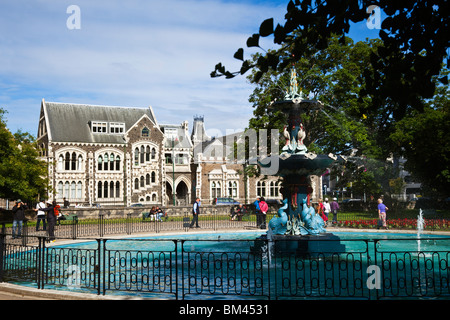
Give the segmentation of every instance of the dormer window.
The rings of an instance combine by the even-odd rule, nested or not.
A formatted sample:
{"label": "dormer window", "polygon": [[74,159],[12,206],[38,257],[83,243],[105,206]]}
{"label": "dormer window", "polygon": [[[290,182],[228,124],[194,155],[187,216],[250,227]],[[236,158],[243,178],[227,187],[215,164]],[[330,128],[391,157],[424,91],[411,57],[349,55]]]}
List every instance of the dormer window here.
{"label": "dormer window", "polygon": [[109,123],[110,127],[110,133],[113,134],[123,134],[125,131],[125,123],[113,122],[111,122]]}
{"label": "dormer window", "polygon": [[92,121],[91,125],[91,129],[93,133],[107,133],[107,122],[93,121]]}

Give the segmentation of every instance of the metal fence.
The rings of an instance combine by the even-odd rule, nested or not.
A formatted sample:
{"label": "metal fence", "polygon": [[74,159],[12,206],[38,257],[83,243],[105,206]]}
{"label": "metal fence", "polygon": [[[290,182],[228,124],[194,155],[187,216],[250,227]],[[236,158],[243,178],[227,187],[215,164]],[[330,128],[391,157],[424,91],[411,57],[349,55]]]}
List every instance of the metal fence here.
{"label": "metal fence", "polygon": [[203,240],[187,239],[85,239],[91,244],[82,246],[78,243],[63,246],[46,244],[47,238],[40,236],[26,244],[10,242],[7,234],[2,233],[0,239],[1,251],[0,281],[25,284],[41,289],[49,288],[94,293],[101,295],[126,295],[178,300],[189,299],[360,299],[366,300],[411,298],[450,299],[450,272],[449,259],[450,238],[427,238],[433,245],[432,249],[421,247],[417,240],[405,239],[339,240],[345,246],[345,250],[336,245],[336,240],[309,240],[310,251],[299,253],[300,243],[289,241],[207,239]]}

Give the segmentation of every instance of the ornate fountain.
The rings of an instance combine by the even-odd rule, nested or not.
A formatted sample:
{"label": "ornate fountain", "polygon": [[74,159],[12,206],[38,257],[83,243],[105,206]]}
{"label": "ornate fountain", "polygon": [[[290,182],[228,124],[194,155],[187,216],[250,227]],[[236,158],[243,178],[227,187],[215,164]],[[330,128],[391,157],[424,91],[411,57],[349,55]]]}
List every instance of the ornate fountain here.
{"label": "ornate fountain", "polygon": [[[318,242],[308,241],[314,239],[340,239],[327,231],[324,220],[315,210],[310,199],[313,192],[311,184],[311,175],[322,175],[335,161],[341,161],[337,157],[331,154],[327,155],[319,155],[309,152],[304,144],[306,133],[302,120],[302,114],[323,108],[323,104],[318,100],[312,100],[304,99],[302,91],[298,89],[296,70],[292,68],[289,88],[286,93],[283,101],[274,102],[271,107],[280,110],[286,115],[287,123],[283,132],[286,142],[280,155],[271,155],[269,161],[258,162],[263,174],[266,163],[279,162],[279,170],[275,175],[283,178],[282,192],[283,198],[283,205],[278,211],[277,215],[270,220],[269,227],[266,237],[278,243],[278,249],[287,249],[305,253],[310,251],[315,246],[314,251],[323,249],[317,246]],[[319,245],[325,245],[323,241]],[[338,246],[342,246],[338,241]]]}

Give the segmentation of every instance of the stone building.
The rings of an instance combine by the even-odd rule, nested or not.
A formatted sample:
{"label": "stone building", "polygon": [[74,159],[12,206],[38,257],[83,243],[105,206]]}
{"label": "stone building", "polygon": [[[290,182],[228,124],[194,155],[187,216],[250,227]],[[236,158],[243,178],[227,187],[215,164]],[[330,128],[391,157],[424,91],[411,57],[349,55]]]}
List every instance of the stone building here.
{"label": "stone building", "polygon": [[161,203],[163,199],[165,178],[164,173],[164,135],[155,118],[152,108],[130,108],[47,102],[42,99],[37,139],[42,158],[47,161],[50,187],[48,198],[61,202],[65,198],[73,204],[129,205],[136,202],[153,203]]}
{"label": "stone building", "polygon": [[50,186],[47,197],[61,203],[65,197],[71,204],[111,206],[123,205],[128,206],[135,203],[147,205],[191,205],[198,195],[206,205],[212,203],[216,197],[230,197],[242,203],[253,202],[256,196],[263,196],[268,199],[281,199],[280,189],[281,183],[277,177],[245,177],[243,173],[243,164],[230,160],[234,142],[240,139],[241,133],[214,138],[207,136],[204,124],[204,117],[195,116],[191,136],[187,120],[180,124],[158,124],[152,108],[140,108],[48,102],[42,99],[37,138],[41,156],[48,164],[48,175]]}
{"label": "stone building", "polygon": [[234,143],[241,143],[243,138],[243,132],[240,132],[215,138],[212,138],[207,135],[204,126],[204,118],[196,116],[194,119],[193,131],[191,136],[193,141],[194,157],[192,166],[193,180],[195,187],[195,195],[201,197],[203,203],[212,204],[217,197],[229,197],[242,203],[253,203],[258,195],[266,199],[275,200],[281,199],[280,189],[281,187],[281,182],[278,177],[254,176],[248,176],[244,175],[244,164],[233,159]]}

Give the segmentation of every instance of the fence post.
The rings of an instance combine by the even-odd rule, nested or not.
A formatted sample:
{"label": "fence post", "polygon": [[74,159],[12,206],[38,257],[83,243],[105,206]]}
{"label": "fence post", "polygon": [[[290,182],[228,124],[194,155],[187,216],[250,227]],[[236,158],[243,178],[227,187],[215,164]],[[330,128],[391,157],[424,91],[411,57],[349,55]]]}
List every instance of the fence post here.
{"label": "fence post", "polygon": [[3,267],[4,264],[3,261],[5,246],[6,230],[6,226],[4,222],[2,222],[2,226],[0,236],[0,282],[3,282],[3,276],[4,272]]}
{"label": "fence post", "polygon": [[125,221],[126,225],[126,232],[128,235],[132,234],[132,226],[131,213],[127,213],[126,222]]}
{"label": "fence post", "polygon": [[103,226],[104,222],[104,216],[101,212],[99,215],[99,237],[103,237],[104,230]]}

